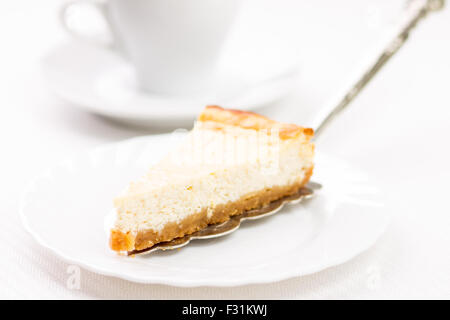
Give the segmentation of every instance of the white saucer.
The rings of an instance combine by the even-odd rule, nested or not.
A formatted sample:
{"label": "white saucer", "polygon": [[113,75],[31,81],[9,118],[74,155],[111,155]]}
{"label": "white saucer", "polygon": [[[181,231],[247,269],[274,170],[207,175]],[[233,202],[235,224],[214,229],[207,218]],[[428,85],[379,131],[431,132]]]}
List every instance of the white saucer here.
{"label": "white saucer", "polygon": [[233,286],[254,283],[265,283],[308,274],[345,262],[372,246],[386,228],[389,218],[382,206],[383,196],[368,175],[341,160],[318,153],[313,179],[324,186],[314,198],[297,205],[287,206],[275,215],[255,221],[244,222],[240,229],[230,235],[215,239],[194,241],[180,250],[158,252],[133,258],[117,255],[108,248],[108,236],[104,229],[104,219],[111,207],[113,197],[119,193],[130,180],[139,177],[175,143],[169,134],[136,138],[104,146],[61,163],[40,174],[29,186],[23,196],[20,212],[25,227],[39,243],[67,261],[98,273],[141,283],[156,283],[180,286]]}
{"label": "white saucer", "polygon": [[111,50],[103,49],[88,45],[76,43],[69,43],[54,49],[43,59],[43,69],[45,78],[53,91],[62,98],[88,111],[125,122],[154,124],[159,121],[175,122],[179,120],[187,120],[192,121],[205,105],[214,104],[246,110],[258,108],[283,97],[291,90],[296,79],[296,71],[292,69],[274,74],[269,74],[262,78],[256,78],[245,72],[238,74],[230,73],[237,68],[224,68],[214,83],[214,88],[200,96],[188,98],[178,98],[147,93],[140,91],[134,79],[132,67],[122,58]]}

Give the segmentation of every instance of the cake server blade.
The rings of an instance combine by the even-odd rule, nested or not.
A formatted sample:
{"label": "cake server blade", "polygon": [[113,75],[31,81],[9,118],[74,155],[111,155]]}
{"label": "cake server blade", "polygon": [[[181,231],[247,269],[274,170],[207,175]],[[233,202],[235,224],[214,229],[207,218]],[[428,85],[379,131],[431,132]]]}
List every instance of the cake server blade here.
{"label": "cake server blade", "polygon": [[168,250],[177,249],[185,246],[190,243],[191,240],[216,238],[227,235],[237,230],[243,221],[261,219],[273,215],[281,210],[286,204],[297,204],[302,201],[313,197],[317,189],[318,191],[321,187],[320,183],[309,182],[306,186],[301,188],[294,194],[272,202],[261,208],[246,211],[239,215],[233,216],[227,221],[222,223],[210,225],[203,229],[191,234],[165,242],[159,243],[149,248],[142,250],[136,250],[128,252],[128,255],[144,255],[159,250]]}

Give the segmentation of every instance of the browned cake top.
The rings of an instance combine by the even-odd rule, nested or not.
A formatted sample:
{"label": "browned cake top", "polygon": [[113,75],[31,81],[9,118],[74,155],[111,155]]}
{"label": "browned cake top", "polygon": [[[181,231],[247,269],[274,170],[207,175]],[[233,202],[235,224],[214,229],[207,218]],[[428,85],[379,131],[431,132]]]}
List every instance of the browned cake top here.
{"label": "browned cake top", "polygon": [[264,130],[275,128],[279,129],[279,135],[281,139],[289,139],[298,137],[300,134],[304,134],[308,140],[313,137],[314,131],[310,128],[304,128],[293,124],[281,123],[267,118],[259,114],[237,110],[229,109],[224,109],[218,106],[207,106],[199,116],[197,121],[206,122],[210,121],[227,125],[237,126],[245,129]]}

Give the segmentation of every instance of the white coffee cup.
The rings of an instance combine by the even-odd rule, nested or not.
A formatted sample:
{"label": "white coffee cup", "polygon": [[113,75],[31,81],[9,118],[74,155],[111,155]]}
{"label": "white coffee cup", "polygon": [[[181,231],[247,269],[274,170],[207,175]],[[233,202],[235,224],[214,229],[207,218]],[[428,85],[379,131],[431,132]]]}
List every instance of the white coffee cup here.
{"label": "white coffee cup", "polygon": [[223,43],[236,15],[241,0],[108,0],[104,1],[94,0],[77,0],[65,4],[61,11],[61,21],[64,28],[72,35],[79,39],[93,41],[73,29],[67,20],[67,12],[74,5],[88,3],[98,9],[104,17],[111,32],[113,42],[107,46],[118,51],[131,62],[135,69],[138,82],[141,89],[148,92],[171,95],[189,95],[198,93],[208,87],[215,74],[216,66]]}

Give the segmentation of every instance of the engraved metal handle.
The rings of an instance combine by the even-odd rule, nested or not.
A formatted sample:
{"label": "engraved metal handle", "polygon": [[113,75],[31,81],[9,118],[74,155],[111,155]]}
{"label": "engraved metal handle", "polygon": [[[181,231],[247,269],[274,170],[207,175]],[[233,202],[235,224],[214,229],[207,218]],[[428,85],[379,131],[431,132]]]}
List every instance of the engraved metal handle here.
{"label": "engraved metal handle", "polygon": [[412,0],[407,3],[406,8],[402,15],[399,26],[394,30],[394,34],[382,51],[359,78],[351,84],[350,88],[346,90],[321,111],[315,121],[313,127],[315,130],[315,137],[319,136],[321,133],[339,113],[349,105],[349,104],[360,92],[374,76],[399,49],[408,38],[410,32],[422,18],[426,17],[429,12],[439,10],[444,8],[445,0]]}

